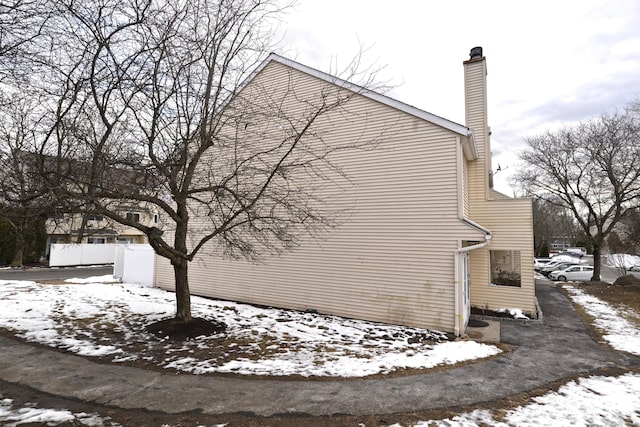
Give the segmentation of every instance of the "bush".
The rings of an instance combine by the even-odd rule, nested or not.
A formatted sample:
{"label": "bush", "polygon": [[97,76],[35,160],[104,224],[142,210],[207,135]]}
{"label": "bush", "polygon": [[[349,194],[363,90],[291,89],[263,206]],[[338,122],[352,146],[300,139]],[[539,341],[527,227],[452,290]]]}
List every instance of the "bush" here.
{"label": "bush", "polygon": [[640,278],[638,278],[632,275],[624,275],[626,276],[622,276],[615,280],[616,281],[612,284],[615,286],[640,286]]}

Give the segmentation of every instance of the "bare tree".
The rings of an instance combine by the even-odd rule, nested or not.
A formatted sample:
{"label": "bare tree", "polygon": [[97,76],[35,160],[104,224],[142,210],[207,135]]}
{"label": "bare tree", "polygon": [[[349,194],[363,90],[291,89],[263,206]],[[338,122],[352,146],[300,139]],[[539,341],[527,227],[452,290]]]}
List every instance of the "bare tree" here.
{"label": "bare tree", "polygon": [[571,127],[528,138],[529,149],[520,155],[525,167],[517,174],[517,180],[528,193],[571,212],[593,248],[594,264],[594,280],[600,280],[601,248],[606,238],[629,209],[636,207],[640,200],[640,124],[637,105],[631,104],[625,111],[600,116]]}
{"label": "bare tree", "polygon": [[[43,76],[32,84],[46,101],[42,103],[47,123],[40,135],[40,159],[57,159],[54,166],[43,160],[41,171],[51,195],[82,202],[82,208],[145,232],[156,253],[168,259],[175,270],[177,321],[190,322],[191,316],[188,265],[203,249],[228,256],[256,259],[267,253],[277,253],[295,247],[302,236],[321,232],[337,224],[341,211],[329,208],[321,190],[331,180],[343,182],[346,178],[333,159],[336,152],[370,145],[357,136],[340,146],[325,144],[321,124],[329,114],[351,114],[343,107],[362,91],[372,89],[374,70],[360,71],[358,57],[348,65],[342,77],[360,84],[326,83],[319,91],[300,93],[292,80],[282,87],[257,77],[244,85],[270,48],[274,26],[284,6],[277,0],[188,0],[176,2],[92,0],[83,2],[58,0],[54,19],[48,21],[49,42],[58,48],[37,56]],[[148,226],[126,216],[120,207],[127,202],[160,213],[161,223]]]}
{"label": "bare tree", "polygon": [[629,210],[625,216],[621,221],[620,234],[624,246],[629,251],[638,255],[640,255],[640,207],[635,209]]}
{"label": "bare tree", "polygon": [[0,82],[8,76],[23,78],[30,70],[28,64],[33,58],[26,60],[33,52],[31,46],[43,33],[48,20],[51,16],[52,11],[49,0],[2,0],[0,4]]}
{"label": "bare tree", "polygon": [[581,233],[571,212],[559,206],[549,203],[542,199],[534,198],[533,203],[533,221],[534,243],[534,251],[537,256],[544,256],[548,255],[548,248],[550,243],[553,238],[568,238],[572,241],[576,241]]}
{"label": "bare tree", "polygon": [[15,237],[15,244],[12,266],[23,266],[25,251],[28,246],[27,237],[42,226],[46,215],[50,211],[53,204],[53,200],[48,193],[48,189],[43,186],[38,175],[38,168],[33,162],[34,157],[29,154],[33,152],[36,143],[37,133],[37,123],[32,114],[34,107],[33,102],[17,95],[13,95],[9,98],[0,97],[0,216],[12,227]]}

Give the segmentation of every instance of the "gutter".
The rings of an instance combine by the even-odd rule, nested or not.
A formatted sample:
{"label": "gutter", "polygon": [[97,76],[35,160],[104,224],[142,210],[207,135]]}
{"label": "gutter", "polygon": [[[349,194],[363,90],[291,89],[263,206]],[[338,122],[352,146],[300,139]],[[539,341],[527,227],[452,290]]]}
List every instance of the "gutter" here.
{"label": "gutter", "polygon": [[472,245],[457,249],[454,252],[454,285],[455,295],[454,302],[455,300],[454,317],[454,332],[455,336],[461,336],[463,327],[464,327],[462,314],[460,312],[461,293],[459,271],[459,263],[458,259],[460,254],[485,247],[491,242],[492,235],[489,230],[467,219],[462,220],[478,230],[479,230],[485,234],[485,241],[474,245]]}
{"label": "gutter", "polygon": [[479,156],[475,139],[475,135],[472,129],[467,129],[467,139],[462,142],[462,147],[464,153],[466,158],[467,157],[473,160],[478,160]]}

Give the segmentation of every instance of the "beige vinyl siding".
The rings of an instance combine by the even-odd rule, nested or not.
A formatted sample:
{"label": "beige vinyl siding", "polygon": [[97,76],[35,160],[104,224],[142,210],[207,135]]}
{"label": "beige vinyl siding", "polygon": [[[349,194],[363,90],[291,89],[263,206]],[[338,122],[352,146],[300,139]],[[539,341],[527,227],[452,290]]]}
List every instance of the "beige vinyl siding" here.
{"label": "beige vinyl siding", "polygon": [[[489,176],[491,164],[491,157],[486,95],[486,61],[482,59],[465,62],[466,125],[473,130],[478,149],[479,159],[468,163],[469,169],[469,219],[489,229],[492,234],[491,243],[483,249],[472,251],[470,255],[471,275],[471,305],[490,309],[509,308],[518,308],[535,314],[535,287],[533,273],[533,241],[531,199],[512,199],[489,188]],[[519,250],[521,258],[521,287],[495,286],[490,285],[490,250]]]}
{"label": "beige vinyl siding", "polygon": [[508,196],[497,191],[493,189],[490,189],[489,193],[490,199],[510,199],[512,198]]}
{"label": "beige vinyl siding", "polygon": [[[533,243],[531,230],[532,220],[531,199],[501,199],[487,201],[477,211],[474,219],[491,230],[494,236],[487,248],[481,251],[473,251],[471,255],[471,305],[478,307],[486,307],[493,310],[503,308],[518,308],[531,313],[535,313],[535,286],[533,272]],[[521,279],[521,287],[497,286],[490,285],[489,258],[489,250],[520,250],[522,272]]]}
{"label": "beige vinyl siding", "polygon": [[[212,243],[190,265],[191,293],[212,297],[294,309],[314,309],[329,314],[452,331],[454,326],[454,252],[462,240],[480,240],[482,234],[458,220],[457,163],[459,145],[457,135],[450,131],[359,95],[347,104],[351,115],[335,113],[324,119],[322,129],[325,143],[340,144],[356,138],[363,140],[376,138],[380,141],[375,149],[342,151],[334,159],[349,177],[351,185],[341,191],[329,184],[321,191],[335,207],[350,209],[342,224],[317,239],[308,238],[296,249],[279,257],[266,257],[258,264],[223,259]],[[270,90],[277,92],[291,85],[299,99],[311,99],[325,83],[277,63],[272,63],[263,69],[256,82],[271,81]],[[173,273],[168,262],[160,259],[156,264],[156,281],[159,286],[172,289]]]}
{"label": "beige vinyl siding", "polygon": [[469,218],[469,165],[467,161],[463,161],[462,170],[462,179],[461,177],[462,185],[462,192],[463,214],[463,218]]}
{"label": "beige vinyl siding", "polygon": [[469,217],[474,218],[474,206],[487,200],[488,182],[488,174],[490,170],[490,149],[487,119],[486,86],[486,70],[484,61],[473,61],[466,64],[465,81],[465,107],[466,123],[469,128],[473,130],[478,152],[478,159],[469,163],[469,174],[468,178],[469,186]]}

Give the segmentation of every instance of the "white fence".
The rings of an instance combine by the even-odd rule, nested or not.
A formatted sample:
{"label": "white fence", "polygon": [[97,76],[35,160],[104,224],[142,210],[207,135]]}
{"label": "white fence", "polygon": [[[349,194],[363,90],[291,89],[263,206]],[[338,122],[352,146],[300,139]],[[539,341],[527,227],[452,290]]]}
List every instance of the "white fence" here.
{"label": "white fence", "polygon": [[154,277],[155,257],[154,252],[150,245],[144,244],[52,244],[51,248],[49,266],[62,266],[90,265],[101,264],[114,264],[114,277],[120,279],[124,282],[150,286],[154,286]]}
{"label": "white fence", "polygon": [[114,245],[116,248],[114,266],[114,277],[121,279],[126,283],[132,283],[152,287],[154,284],[154,277],[155,255],[153,248],[149,245],[145,244],[128,244],[126,245]]}
{"label": "white fence", "polygon": [[92,265],[97,264],[110,264],[114,262],[116,245],[108,244],[52,244],[51,247],[49,265],[52,266]]}

